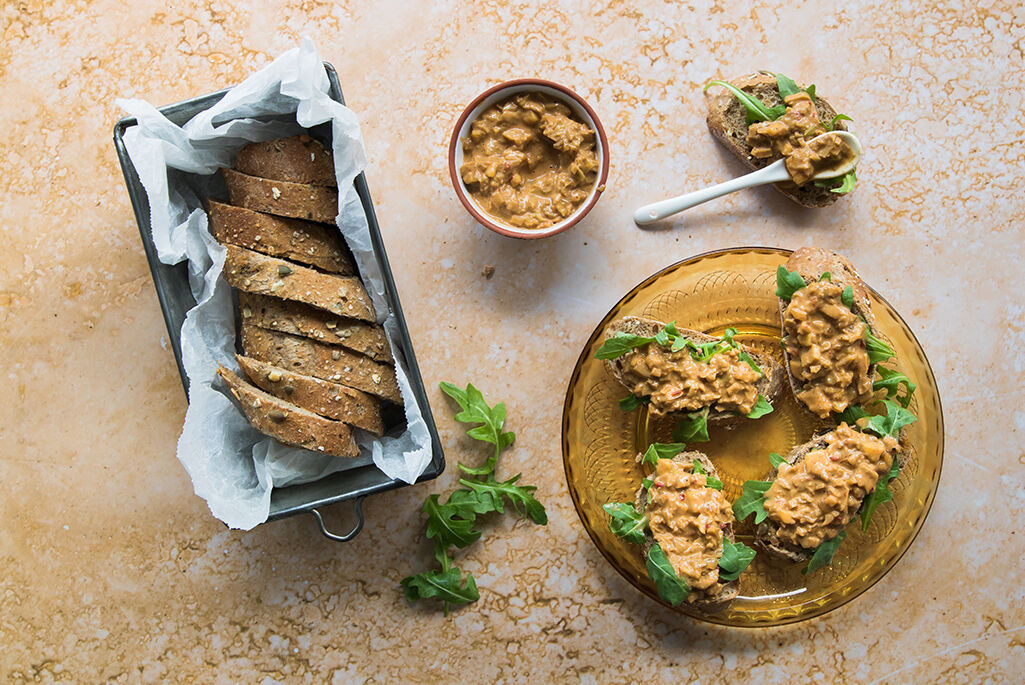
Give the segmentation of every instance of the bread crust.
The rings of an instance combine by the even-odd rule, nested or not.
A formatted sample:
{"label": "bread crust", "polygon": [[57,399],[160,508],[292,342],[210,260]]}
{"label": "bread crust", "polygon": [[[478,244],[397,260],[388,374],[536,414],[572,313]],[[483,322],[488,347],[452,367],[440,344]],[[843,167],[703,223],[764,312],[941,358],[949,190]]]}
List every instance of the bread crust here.
{"label": "bread crust", "polygon": [[368,293],[360,280],[355,277],[327,274],[280,259],[231,245],[226,245],[226,255],[223,272],[228,284],[241,291],[305,303],[339,316],[344,316],[376,323],[376,316]]}
{"label": "bread crust", "polygon": [[242,347],[247,356],[296,372],[341,384],[365,392],[401,405],[402,399],[397,383],[394,367],[382,364],[335,346],[329,346],[306,338],[261,328],[243,320],[241,333]]}
{"label": "bread crust", "polygon": [[340,384],[293,372],[285,368],[236,354],[235,357],[243,373],[251,383],[269,394],[324,417],[349,424],[379,436],[384,433],[379,400],[367,394]]}
{"label": "bread crust", "polygon": [[330,420],[275,397],[244,381],[229,369],[219,365],[218,371],[249,422],[259,431],[285,444],[324,454],[341,457],[355,457],[359,455],[359,450],[354,440],[349,426],[342,422]]}
{"label": "bread crust", "polygon": [[[853,294],[852,312],[856,315],[863,317],[870,332],[875,334],[876,319],[871,309],[868,288],[850,261],[841,255],[825,248],[807,247],[800,247],[792,253],[785,265],[786,270],[798,273],[807,284],[817,281],[823,273],[829,272],[831,281],[842,288],[850,286]],[[795,398],[801,406],[805,406],[799,398],[804,386],[791,375],[789,359],[786,349],[787,336],[783,325],[784,315],[790,302],[778,297],[781,329],[781,346],[784,357],[784,371]],[[875,378],[877,364],[870,364],[866,372],[869,378]]]}
{"label": "bread crust", "polygon": [[[782,387],[784,373],[782,367],[772,358],[742,345],[740,347],[749,353],[762,371],[762,377],[756,384],[757,392],[774,404]],[[652,337],[666,325],[656,320],[640,317],[628,316],[612,322],[606,327],[605,336],[606,340],[621,332],[646,337]],[[747,418],[730,411],[710,409],[707,422],[725,426],[733,425]],[[697,344],[703,344],[720,339],[697,331],[680,328],[679,333],[687,339]],[[629,389],[623,381],[622,357],[605,360],[606,368],[615,379]]]}
{"label": "bread crust", "polygon": [[[746,141],[748,129],[746,122],[746,110],[733,94],[724,88],[716,86],[706,91],[706,124],[715,138],[752,170],[760,169],[778,160],[751,157],[751,148]],[[830,206],[843,196],[826,188],[821,188],[809,183],[802,187],[788,182],[774,184],[775,188],[799,205],[811,208]],[[770,107],[783,104],[777,88],[775,75],[767,72],[760,72],[728,80],[732,85],[759,98]],[[823,97],[817,97],[815,104],[820,120],[827,125],[838,113]],[[848,130],[843,121],[837,121],[834,130]]]}
{"label": "bread crust", "polygon": [[355,269],[336,227],[303,220],[275,216],[210,200],[208,204],[208,215],[212,234],[219,242],[249,249],[271,256],[286,259],[314,267],[327,272],[350,276],[356,273]]}
{"label": "bread crust", "polygon": [[334,224],[336,219],[338,206],[338,188],[268,179],[249,175],[231,169],[221,168],[221,173],[227,187],[231,204],[253,210],[281,216]]}
{"label": "bread crust", "polygon": [[[739,579],[723,583],[719,593],[711,595],[699,590],[693,590],[688,600],[688,604],[706,613],[715,613],[724,610],[739,595],[740,583]],[[690,466],[695,460],[701,464],[707,475],[719,479],[718,473],[714,465],[706,455],[698,451],[686,451],[675,456],[672,460],[685,466]],[[635,508],[642,513],[646,508],[648,491],[642,485],[638,490],[635,500]],[[650,529],[646,529],[645,534],[647,541],[643,548],[645,559],[655,541]],[[735,542],[734,526],[731,521],[724,530],[724,537],[728,538],[731,542]]]}
{"label": "bread crust", "polygon": [[326,148],[318,141],[306,134],[299,135],[262,142],[248,144],[239,152],[235,166],[236,170],[251,176],[302,184],[325,186],[337,186],[332,151]]}

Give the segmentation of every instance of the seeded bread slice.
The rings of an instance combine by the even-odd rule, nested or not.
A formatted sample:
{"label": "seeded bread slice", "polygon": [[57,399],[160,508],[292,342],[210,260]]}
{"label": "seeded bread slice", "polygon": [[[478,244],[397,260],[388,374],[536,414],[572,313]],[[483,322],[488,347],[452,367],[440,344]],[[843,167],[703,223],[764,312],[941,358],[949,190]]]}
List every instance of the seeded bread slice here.
{"label": "seeded bread slice", "polygon": [[342,275],[354,275],[356,272],[336,227],[303,220],[279,217],[210,200],[208,204],[208,214],[212,233],[219,242],[249,249],[271,256],[278,257],[316,267],[321,270]]}
{"label": "seeded bread slice", "polygon": [[348,425],[322,417],[271,395],[247,383],[225,367],[219,366],[218,373],[224,380],[248,420],[257,430],[286,444],[325,454],[342,457],[355,457],[360,454]]}
{"label": "seeded bread slice", "polygon": [[239,290],[255,294],[272,295],[283,299],[306,303],[336,315],[341,315],[376,323],[376,316],[369,296],[359,278],[324,273],[283,260],[231,245],[226,245],[227,252],[223,273],[228,283]]}
{"label": "seeded bread slice", "polygon": [[227,187],[231,204],[253,210],[281,216],[334,224],[337,216],[338,194],[337,188],[269,179],[249,175],[230,169],[221,168],[221,173]]}
{"label": "seeded bread slice", "polygon": [[239,292],[238,299],[243,318],[260,327],[315,339],[326,344],[340,345],[383,363],[391,363],[393,359],[383,328],[376,324],[371,324],[333,315],[321,310],[299,303],[286,301],[275,297]]}
{"label": "seeded bread slice", "polygon": [[243,349],[246,355],[292,371],[345,385],[371,394],[401,405],[402,399],[397,383],[394,368],[350,352],[339,347],[326,345],[306,338],[260,328],[243,320],[241,335]]}
{"label": "seeded bread slice", "polygon": [[[783,369],[775,360],[750,348],[741,345],[742,349],[748,352],[762,371],[762,377],[756,384],[757,392],[774,404],[783,384]],[[623,332],[645,337],[652,337],[666,325],[662,322],[641,317],[628,316],[612,322],[605,330],[605,340],[613,337],[616,333]],[[707,421],[725,425],[734,424],[746,418],[731,411],[712,408],[709,412]],[[682,328],[678,330],[681,335],[697,344],[703,344],[720,339],[697,331]],[[624,356],[619,358],[605,360],[606,368],[619,382],[630,389],[623,381],[623,368]]]}
{"label": "seeded bread slice", "polygon": [[[686,601],[696,608],[707,613],[719,612],[727,608],[732,601],[739,595],[740,583],[739,579],[722,583],[717,591],[710,593],[706,590],[692,590]],[[703,453],[696,451],[687,451],[674,456],[673,461],[685,466],[689,466],[696,461],[700,463],[708,476],[719,478],[716,468],[709,458]],[[648,496],[648,490],[642,486],[636,495],[635,504],[637,511],[645,512]],[[645,558],[655,541],[650,529],[646,529],[646,535],[647,541],[644,547]],[[732,542],[736,542],[732,521],[723,532],[724,536]]]}
{"label": "seeded bread slice", "polygon": [[[876,322],[870,303],[868,288],[850,261],[837,253],[827,249],[811,247],[802,247],[795,250],[785,265],[785,269],[798,273],[807,284],[817,281],[825,272],[829,272],[831,281],[842,288],[851,286],[853,294],[852,312],[856,315],[863,317],[871,333],[876,334]],[[779,298],[779,305],[783,353],[784,357],[784,370],[795,397],[801,403],[799,396],[806,387],[791,375],[789,359],[785,345],[788,341],[783,325],[783,320],[789,301]],[[869,378],[874,378],[877,366],[873,364],[868,367],[867,374]]]}
{"label": "seeded bread slice", "polygon": [[248,357],[236,355],[236,359],[245,376],[254,384],[266,392],[324,417],[350,424],[378,435],[382,435],[383,427],[379,401],[375,398],[357,390],[332,382],[297,373]]}
{"label": "seeded bread slice", "polygon": [[[746,109],[732,93],[720,86],[712,86],[706,93],[707,114],[706,121],[709,130],[724,146],[738,157],[752,170],[762,168],[777,160],[751,157],[751,147],[747,143],[748,125],[746,119]],[[777,88],[775,75],[767,73],[758,73],[729,80],[732,85],[760,99],[769,107],[784,104]],[[823,207],[833,204],[842,196],[825,188],[819,187],[810,182],[800,188],[791,182],[774,184],[776,188],[793,201],[806,207]],[[837,113],[833,107],[821,97],[817,97],[815,105],[821,122],[828,126]],[[842,120],[835,123],[835,130],[848,130]]]}
{"label": "seeded bread slice", "polygon": [[305,134],[246,145],[239,153],[235,166],[236,170],[249,175],[267,179],[322,186],[337,186],[332,152],[323,146],[320,142]]}

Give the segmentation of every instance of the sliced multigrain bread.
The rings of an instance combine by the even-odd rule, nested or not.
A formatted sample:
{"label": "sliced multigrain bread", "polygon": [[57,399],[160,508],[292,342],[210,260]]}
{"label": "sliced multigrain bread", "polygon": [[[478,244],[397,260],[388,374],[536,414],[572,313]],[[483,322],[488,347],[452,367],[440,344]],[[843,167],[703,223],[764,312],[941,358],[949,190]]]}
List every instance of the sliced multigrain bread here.
{"label": "sliced multigrain bread", "polygon": [[[841,289],[850,286],[853,294],[852,312],[863,319],[870,332],[878,336],[876,329],[876,320],[871,308],[868,288],[850,261],[842,255],[824,248],[802,247],[795,250],[784,266],[788,271],[797,272],[807,285],[816,282],[826,273],[830,273],[830,281]],[[791,361],[786,348],[792,339],[787,335],[785,323],[786,312],[791,301],[779,298],[779,308],[782,334],[781,345],[784,355],[786,375],[796,399],[807,406],[801,395],[806,390],[806,386],[792,375]],[[870,382],[875,376],[877,364],[870,364],[865,375]],[[851,404],[862,404],[870,399],[871,391],[870,387],[864,396],[854,400]],[[820,413],[821,418],[826,418],[830,413]],[[838,407],[837,414],[847,407]]]}
{"label": "sliced multigrain bread", "polygon": [[249,421],[257,430],[286,444],[325,454],[342,457],[355,457],[359,455],[359,450],[353,438],[351,430],[347,424],[322,417],[271,395],[245,382],[230,370],[220,365],[218,371]]}
{"label": "sliced multigrain bread", "polygon": [[[758,393],[767,399],[770,403],[774,403],[782,387],[783,369],[775,360],[750,348],[741,346],[754,360],[761,370],[762,375],[755,385]],[[604,338],[608,339],[621,332],[644,337],[653,337],[665,327],[665,323],[642,317],[628,316],[612,322],[606,329]],[[720,409],[713,406],[708,413],[708,421],[721,424],[730,424],[738,422],[744,418],[734,411]],[[611,374],[626,387],[632,390],[623,380],[624,366],[626,355],[617,358],[605,360],[606,367]],[[721,339],[696,331],[680,328],[679,334],[697,344],[703,344]]]}
{"label": "sliced multigrain bread", "polygon": [[236,170],[249,175],[267,179],[322,186],[337,186],[332,152],[307,134],[299,135],[246,145],[239,153],[235,166]]}
{"label": "sliced multigrain bread", "polygon": [[393,358],[382,326],[337,316],[316,308],[299,303],[286,301],[275,297],[239,292],[238,299],[243,318],[260,327],[310,338],[327,344],[340,345],[384,363],[391,363]]}
{"label": "sliced multigrain bread", "polygon": [[332,313],[375,323],[376,317],[371,300],[361,281],[357,278],[324,273],[250,250],[226,244],[227,253],[223,273],[228,283],[239,290],[256,294],[270,295],[284,299],[305,303]]}
{"label": "sliced multigrain bread", "polygon": [[220,169],[227,188],[231,204],[280,216],[297,218],[326,223],[335,223],[337,213],[338,193],[337,188],[269,179],[249,175],[230,169]]}
{"label": "sliced multigrain bread", "polygon": [[271,394],[324,417],[350,424],[378,435],[382,435],[383,427],[379,400],[363,392],[332,382],[293,372],[281,367],[240,355],[235,356],[244,374],[254,385]]}
{"label": "sliced multigrain bread", "polygon": [[[746,109],[732,93],[722,87],[712,87],[706,93],[707,116],[706,121],[709,130],[722,144],[739,158],[751,169],[762,168],[777,160],[751,157],[751,147],[747,141],[749,126],[746,119]],[[757,73],[729,80],[733,86],[758,98],[770,108],[783,104],[774,73]],[[812,183],[799,187],[790,182],[774,184],[778,190],[795,202],[807,207],[825,207],[835,202],[842,196]],[[823,97],[817,97],[815,104],[821,122],[828,124],[838,113]],[[842,120],[835,123],[835,130],[848,130]]]}
{"label": "sliced multigrain bread", "polygon": [[208,204],[208,213],[212,234],[219,242],[249,249],[268,255],[282,258],[315,267],[324,271],[346,275],[356,274],[355,269],[336,227],[304,220],[279,217],[240,207],[236,207],[211,200]]}
{"label": "sliced multigrain bread", "polygon": [[394,368],[377,362],[339,347],[326,345],[313,340],[276,331],[262,329],[243,320],[241,336],[243,350],[246,355],[290,370],[348,386],[402,405],[402,398],[398,387]]}
{"label": "sliced multigrain bread", "polygon": [[[706,590],[693,590],[686,600],[691,605],[707,613],[715,613],[723,610],[739,595],[740,583],[739,579],[722,583],[717,583]],[[677,455],[672,460],[684,466],[691,466],[695,461],[701,464],[707,476],[719,479],[716,468],[706,455],[697,451],[687,451]],[[635,509],[640,512],[645,512],[648,500],[648,489],[641,485],[635,498]],[[650,529],[646,529],[645,534],[647,541],[644,547],[644,553],[646,558],[655,541]],[[735,543],[734,528],[732,518],[723,530],[723,536]]]}

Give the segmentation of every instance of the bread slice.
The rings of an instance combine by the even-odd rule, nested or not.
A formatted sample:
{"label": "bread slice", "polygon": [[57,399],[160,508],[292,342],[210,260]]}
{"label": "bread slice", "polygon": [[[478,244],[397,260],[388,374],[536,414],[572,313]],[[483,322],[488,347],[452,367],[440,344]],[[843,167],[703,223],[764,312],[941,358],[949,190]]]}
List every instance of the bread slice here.
{"label": "bread slice", "polygon": [[[802,547],[780,539],[778,535],[778,523],[767,517],[755,528],[755,542],[762,548],[776,557],[799,563],[805,563],[811,559],[815,550]],[[792,465],[802,463],[808,453],[827,448],[825,437],[830,431],[826,431],[795,447],[784,457],[787,463]],[[906,437],[906,430],[902,430],[898,449],[894,457],[900,465],[907,463],[912,448]],[[765,480],[774,482],[778,469],[772,468]],[[853,516],[846,521],[845,525],[858,516],[856,508]]]}
{"label": "bread slice", "polygon": [[[817,281],[825,272],[829,272],[831,281],[842,288],[851,286],[853,294],[852,312],[856,315],[863,317],[870,332],[876,334],[876,320],[872,311],[867,286],[849,260],[835,252],[824,248],[802,247],[794,251],[785,265],[786,270],[798,273],[807,284]],[[784,315],[790,301],[779,298],[781,334],[781,345],[784,357],[784,370],[795,397],[801,403],[799,397],[805,386],[801,384],[791,375],[789,359],[785,345],[787,339],[783,324]],[[868,378],[874,378],[877,365],[871,364],[867,370]]]}
{"label": "bread slice", "polygon": [[336,227],[303,220],[279,217],[210,200],[208,204],[208,215],[212,234],[219,242],[249,249],[271,256],[286,259],[315,267],[321,270],[342,275],[354,275],[356,271]]}
{"label": "bread slice", "polygon": [[337,316],[316,308],[296,302],[289,302],[275,297],[239,292],[238,297],[242,317],[257,326],[314,339],[327,344],[339,345],[384,363],[391,363],[393,358],[382,326]]}
{"label": "bread slice", "polygon": [[[748,352],[762,371],[762,377],[756,384],[757,391],[771,403],[774,403],[782,387],[783,369],[775,360],[750,348],[740,346]],[[605,330],[605,340],[613,337],[616,333],[623,332],[645,337],[652,337],[666,325],[662,322],[642,317],[628,316],[612,322]],[[713,408],[708,413],[708,422],[726,425],[736,423],[746,418],[731,411]],[[681,335],[697,344],[703,344],[720,339],[697,331],[682,328],[678,330]],[[606,367],[615,379],[630,389],[623,381],[623,357],[605,360]]]}
{"label": "bread slice", "polygon": [[[739,579],[721,584],[721,588],[717,592],[710,594],[706,591],[698,590],[693,590],[687,601],[691,606],[707,613],[715,613],[723,610],[739,595],[740,583]],[[674,456],[673,461],[685,466],[689,466],[696,461],[700,463],[708,476],[719,478],[718,473],[714,465],[706,455],[698,451],[687,451]],[[645,510],[647,504],[648,490],[643,486],[639,488],[635,501],[635,507],[640,513]],[[732,542],[736,542],[733,523],[731,521],[723,531],[724,536]],[[645,530],[647,541],[644,547],[645,558],[655,541],[650,529]]]}
{"label": "bread slice", "polygon": [[337,188],[268,179],[249,175],[230,169],[221,168],[221,173],[227,187],[231,204],[253,210],[281,216],[334,224],[338,211],[338,193]]}
{"label": "bread slice", "polygon": [[259,431],[285,444],[303,448],[320,453],[342,457],[355,457],[360,454],[348,425],[322,417],[271,395],[245,382],[231,371],[219,365],[218,374],[222,377],[250,423]]}
{"label": "bread slice", "polygon": [[260,328],[243,320],[241,336],[243,350],[247,356],[296,372],[348,386],[402,405],[402,398],[398,387],[394,368],[350,352],[339,347],[326,345],[306,338]]}
{"label": "bread slice", "polygon": [[226,244],[227,252],[223,272],[228,284],[244,292],[267,295],[308,304],[334,314],[376,323],[376,317],[371,300],[361,281],[357,278],[323,273],[247,249]]}
{"label": "bread slice", "polygon": [[376,398],[354,389],[332,382],[293,372],[281,367],[240,355],[235,356],[244,374],[252,383],[266,392],[316,414],[361,428],[377,435],[382,435],[383,427],[379,402]]}
{"label": "bread slice", "polygon": [[246,145],[239,153],[234,168],[238,171],[248,175],[267,179],[322,186],[337,186],[332,151],[326,148],[318,141],[306,134],[299,135]]}
{"label": "bread slice", "polygon": [[[713,85],[706,93],[707,112],[706,121],[709,130],[724,146],[738,157],[752,170],[762,168],[777,160],[751,157],[751,147],[747,143],[748,125],[746,119],[746,109],[733,94],[724,88]],[[739,89],[760,99],[769,107],[783,104],[774,75],[768,72],[761,72],[727,81]],[[800,187],[790,182],[774,184],[776,188],[793,201],[805,207],[823,207],[833,204],[842,196],[826,188],[819,187],[810,182]],[[826,126],[838,113],[823,97],[817,97],[815,104],[820,120]],[[847,130],[843,120],[835,123],[835,130]]]}

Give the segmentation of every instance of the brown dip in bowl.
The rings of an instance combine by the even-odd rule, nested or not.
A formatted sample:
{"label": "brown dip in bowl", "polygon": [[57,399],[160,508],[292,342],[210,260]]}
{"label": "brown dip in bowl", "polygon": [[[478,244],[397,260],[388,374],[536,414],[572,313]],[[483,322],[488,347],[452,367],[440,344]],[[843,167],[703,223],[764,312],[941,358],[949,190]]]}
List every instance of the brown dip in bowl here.
{"label": "brown dip in bowl", "polygon": [[500,84],[481,94],[464,110],[452,134],[449,149],[449,171],[458,197],[470,214],[483,225],[503,235],[529,239],[549,236],[567,229],[578,222],[594,205],[604,189],[608,171],[608,145],[604,130],[592,109],[572,90],[551,82],[533,79],[523,79]]}

